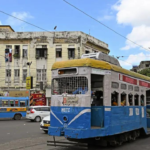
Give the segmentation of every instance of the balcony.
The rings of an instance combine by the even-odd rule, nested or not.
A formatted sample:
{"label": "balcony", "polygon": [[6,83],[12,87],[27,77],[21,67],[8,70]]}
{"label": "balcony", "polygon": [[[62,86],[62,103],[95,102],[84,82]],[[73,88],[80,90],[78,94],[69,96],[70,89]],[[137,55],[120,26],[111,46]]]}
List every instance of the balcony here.
{"label": "balcony", "polygon": [[14,59],[19,59],[20,58],[20,54],[16,53],[13,55]]}

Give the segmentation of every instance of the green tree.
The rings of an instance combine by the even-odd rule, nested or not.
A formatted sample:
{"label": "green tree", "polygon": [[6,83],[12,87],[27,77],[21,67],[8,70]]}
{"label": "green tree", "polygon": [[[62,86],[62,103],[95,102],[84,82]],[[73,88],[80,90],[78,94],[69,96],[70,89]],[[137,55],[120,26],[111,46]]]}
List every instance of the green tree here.
{"label": "green tree", "polygon": [[144,69],[138,72],[138,73],[143,75],[148,76],[150,77],[150,68],[145,68],[147,69]]}

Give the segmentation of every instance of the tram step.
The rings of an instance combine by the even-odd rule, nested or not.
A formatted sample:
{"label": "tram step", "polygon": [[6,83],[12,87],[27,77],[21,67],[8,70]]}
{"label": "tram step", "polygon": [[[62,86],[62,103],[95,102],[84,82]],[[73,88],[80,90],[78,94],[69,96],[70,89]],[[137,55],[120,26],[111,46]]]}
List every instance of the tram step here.
{"label": "tram step", "polygon": [[150,128],[147,128],[147,134],[150,134]]}
{"label": "tram step", "polygon": [[91,126],[91,129],[100,129],[102,127],[95,126]]}
{"label": "tram step", "polygon": [[66,147],[75,147],[86,148],[89,146],[85,143],[81,143],[73,142],[64,142],[56,141],[58,142],[54,141],[56,142],[52,141],[47,141],[47,146],[53,146],[57,147],[55,146],[59,147],[57,146]]}

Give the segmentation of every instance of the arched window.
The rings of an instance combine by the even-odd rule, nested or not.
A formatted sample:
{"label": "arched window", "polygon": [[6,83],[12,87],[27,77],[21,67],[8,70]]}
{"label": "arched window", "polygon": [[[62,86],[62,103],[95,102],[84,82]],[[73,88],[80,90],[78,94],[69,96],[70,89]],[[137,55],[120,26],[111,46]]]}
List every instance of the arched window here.
{"label": "arched window", "polygon": [[137,94],[135,95],[134,96],[134,100],[135,106],[139,106],[139,95]]}
{"label": "arched window", "polygon": [[129,105],[129,106],[133,106],[133,95],[131,93],[128,95]]}
{"label": "arched window", "polygon": [[111,92],[111,105],[114,106],[118,106],[118,95],[119,95],[115,90],[112,94]]}
{"label": "arched window", "polygon": [[142,106],[146,105],[145,104],[144,99],[144,95],[142,94],[140,98],[141,107]]}
{"label": "arched window", "polygon": [[125,106],[126,104],[126,93],[124,92],[122,93],[121,94],[121,106]]}

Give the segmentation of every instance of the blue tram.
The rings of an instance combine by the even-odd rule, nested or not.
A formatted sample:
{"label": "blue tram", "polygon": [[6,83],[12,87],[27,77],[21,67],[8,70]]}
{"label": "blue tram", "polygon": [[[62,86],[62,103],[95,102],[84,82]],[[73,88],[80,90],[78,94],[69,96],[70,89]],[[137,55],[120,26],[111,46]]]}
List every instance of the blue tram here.
{"label": "blue tram", "polygon": [[[111,145],[121,144],[126,141],[134,140],[142,134],[149,134],[150,132],[150,78],[131,71],[126,70],[120,67],[118,60],[102,53],[97,53],[95,54],[87,54],[83,55],[83,59],[75,60],[70,60],[61,62],[57,62],[53,64],[52,69],[52,90],[51,113],[51,125],[49,128],[48,134],[54,136],[65,136],[68,140],[88,143],[89,144],[94,143],[98,143],[101,141],[105,141]],[[96,59],[91,59],[90,57],[94,58]]]}

